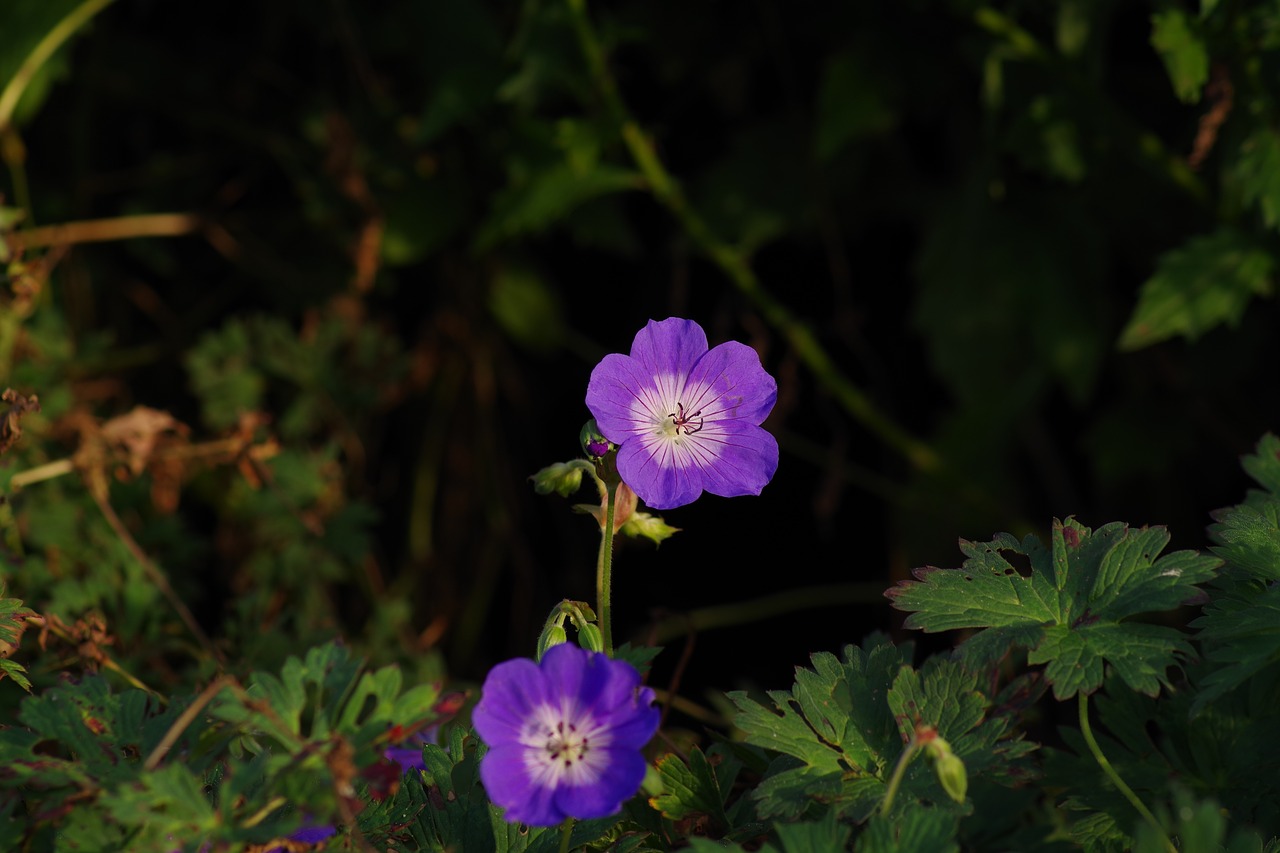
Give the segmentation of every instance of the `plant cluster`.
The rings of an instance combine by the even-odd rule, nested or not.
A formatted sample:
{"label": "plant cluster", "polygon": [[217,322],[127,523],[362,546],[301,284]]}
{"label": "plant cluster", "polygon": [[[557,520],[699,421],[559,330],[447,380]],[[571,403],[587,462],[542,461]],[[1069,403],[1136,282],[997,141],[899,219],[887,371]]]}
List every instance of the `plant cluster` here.
{"label": "plant cluster", "polygon": [[[0,851],[495,851],[1177,851],[1280,852],[1280,438],[1265,430],[1276,412],[1273,286],[1280,221],[1280,7],[1274,2],[1127,3],[934,0],[832,5],[821,27],[761,2],[757,29],[715,7],[573,0],[497,3],[232,5],[192,27],[175,5],[131,0],[7,0],[0,16],[0,770]],[[962,564],[808,589],[802,607],[874,600],[902,620],[893,634],[843,619],[843,649],[813,653],[787,689],[740,688],[696,702],[654,675],[677,655],[660,647],[667,625],[624,639],[619,611],[661,605],[655,583],[614,594],[615,557],[730,573],[741,557],[731,542],[783,541],[787,575],[883,563],[866,527],[896,556],[993,520],[1013,532],[961,543]],[[1213,516],[1203,548],[1169,547],[1200,525],[1191,450],[1207,435],[1241,449],[1255,489]],[[1135,491],[1180,522],[1167,528],[1064,516],[1041,531],[1040,506],[1078,506],[1082,483],[1112,498]],[[875,498],[875,513],[821,559],[796,547],[836,513],[848,486]],[[690,634],[788,608],[768,599],[680,615]],[[599,498],[573,507],[599,529],[598,547],[578,545],[584,522],[527,493],[573,497],[586,485]],[[656,513],[676,510],[691,534],[722,511],[713,550],[689,560],[693,540]],[[579,457],[527,474],[586,417]],[[556,566],[532,566],[533,529],[557,541]],[[135,34],[150,28],[184,35],[179,52]],[[908,380],[884,381],[885,364],[900,361]]]}

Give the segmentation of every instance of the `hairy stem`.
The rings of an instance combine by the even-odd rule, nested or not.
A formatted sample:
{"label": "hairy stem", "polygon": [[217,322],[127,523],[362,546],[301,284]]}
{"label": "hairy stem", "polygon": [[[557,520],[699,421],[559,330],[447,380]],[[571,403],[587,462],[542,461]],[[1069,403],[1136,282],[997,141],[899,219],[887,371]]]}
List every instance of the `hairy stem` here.
{"label": "hairy stem", "polygon": [[613,655],[611,596],[611,576],[615,513],[618,482],[611,477],[606,486],[607,493],[605,516],[597,567],[597,614],[603,641],[603,651],[609,655]]}
{"label": "hairy stem", "polygon": [[892,775],[888,784],[886,793],[878,813],[882,817],[887,817],[890,813],[899,788],[908,766],[920,749],[918,739],[913,735],[911,739],[897,761]]}
{"label": "hairy stem", "polygon": [[1125,798],[1154,830],[1163,841],[1167,850],[1177,853],[1177,849],[1157,819],[1136,794],[1119,775],[1103,753],[1091,730],[1088,708],[1088,696],[1082,690],[1078,695],[1079,723],[1082,735],[1100,768]]}

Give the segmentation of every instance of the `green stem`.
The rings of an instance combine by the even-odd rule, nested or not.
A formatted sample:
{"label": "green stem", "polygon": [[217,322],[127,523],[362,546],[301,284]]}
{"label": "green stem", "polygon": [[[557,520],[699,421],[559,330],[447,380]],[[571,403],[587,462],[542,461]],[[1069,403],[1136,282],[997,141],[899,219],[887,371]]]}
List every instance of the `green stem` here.
{"label": "green stem", "polygon": [[1177,848],[1154,815],[1130,787],[1122,779],[1103,753],[1091,730],[1088,712],[1088,696],[1082,690],[1078,695],[1079,721],[1081,732],[1098,765],[1121,793],[1135,809],[1157,833],[1170,853],[1177,853]]}
{"label": "green stem", "polygon": [[678,221],[687,235],[698,247],[756,307],[767,322],[781,332],[797,355],[853,418],[900,453],[918,470],[929,471],[938,468],[940,461],[932,448],[907,432],[882,412],[863,391],[842,374],[810,329],[764,288],[741,250],[719,239],[687,201],[678,183],[664,166],[651,142],[631,115],[620,95],[606,63],[599,39],[586,13],[586,0],[567,0],[572,24],[589,69],[611,119],[617,124],[624,143],[652,193]]}
{"label": "green stem", "polygon": [[887,790],[879,811],[880,817],[887,817],[890,813],[897,792],[900,786],[908,765],[920,748],[918,740],[914,735],[899,758],[889,782]]}
{"label": "green stem", "polygon": [[604,525],[597,565],[597,585],[598,599],[597,614],[603,641],[603,651],[611,657],[614,650],[611,629],[612,620],[611,603],[611,576],[616,498],[618,483],[615,478],[610,478],[606,485],[606,505]]}
{"label": "green stem", "polygon": [[65,17],[46,34],[24,60],[0,94],[0,130],[6,130],[11,123],[13,114],[21,97],[38,71],[66,40],[113,0],[86,0]]}
{"label": "green stem", "polygon": [[569,853],[570,849],[571,836],[573,827],[575,822],[573,818],[566,818],[562,824],[560,844],[560,853]]}

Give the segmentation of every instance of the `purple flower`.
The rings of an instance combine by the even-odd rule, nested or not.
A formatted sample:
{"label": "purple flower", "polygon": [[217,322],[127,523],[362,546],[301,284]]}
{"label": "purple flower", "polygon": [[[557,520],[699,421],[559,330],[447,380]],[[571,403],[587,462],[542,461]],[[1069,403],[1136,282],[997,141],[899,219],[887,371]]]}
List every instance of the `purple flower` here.
{"label": "purple flower", "polygon": [[778,447],[775,438],[760,427],[776,401],[776,382],[762,367],[758,354],[747,345],[730,341],[709,349],[704,329],[691,320],[673,318],[651,322],[635,336],[630,355],[609,354],[593,369],[585,400],[603,435],[619,447],[616,466],[621,477],[650,508],[669,509],[691,503],[704,491],[727,497],[760,493],[778,468]]}
{"label": "purple flower", "polygon": [[482,696],[473,713],[473,726],[489,748],[480,765],[480,775],[491,801],[506,809],[505,819],[534,826],[555,826],[568,817],[588,819],[616,814],[624,801],[637,792],[647,769],[641,750],[657,730],[660,714],[652,705],[653,691],[640,685],[639,673],[630,665],[567,643],[548,648],[540,664],[527,659],[510,660],[493,667],[484,682]]}

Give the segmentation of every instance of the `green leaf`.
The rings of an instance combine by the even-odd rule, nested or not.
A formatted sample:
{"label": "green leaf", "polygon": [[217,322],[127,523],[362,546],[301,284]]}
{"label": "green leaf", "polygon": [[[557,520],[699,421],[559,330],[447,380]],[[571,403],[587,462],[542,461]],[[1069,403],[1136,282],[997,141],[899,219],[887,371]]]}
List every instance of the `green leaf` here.
{"label": "green leaf", "polygon": [[[979,675],[953,660],[936,656],[928,659],[919,671],[902,667],[886,699],[899,729],[899,741],[904,743],[913,738],[921,727],[933,729],[949,746],[952,753],[963,761],[969,778],[986,776],[999,780],[1011,780],[1025,769],[1017,766],[1016,759],[1034,749],[1034,745],[1021,740],[1021,736],[1012,730],[1012,718],[1005,713],[990,714],[991,700],[978,690]],[[951,804],[952,799],[926,761],[916,761],[908,770],[900,795],[915,801]]]}
{"label": "green leaf", "polygon": [[1192,710],[1195,715],[1230,690],[1248,682],[1264,670],[1280,665],[1280,587],[1263,585],[1255,582],[1245,582],[1217,592],[1201,617],[1191,624],[1199,629],[1198,639],[1203,645],[1205,658],[1213,664],[1213,669],[1205,678]]}
{"label": "green leaf", "polygon": [[776,825],[775,830],[782,853],[817,853],[821,851],[835,851],[847,849],[852,832],[850,827],[839,822],[834,811],[829,811],[822,820],[814,822],[801,822]]}
{"label": "green leaf", "polygon": [[724,798],[715,772],[704,753],[695,746],[689,753],[688,763],[675,754],[669,754],[660,759],[657,766],[664,788],[664,793],[652,799],[651,804],[662,812],[665,818],[680,820],[693,815],[705,815],[711,817],[717,835],[723,834],[730,824],[724,808]]}
{"label": "green leaf", "polygon": [[820,162],[829,160],[847,144],[858,139],[883,133],[891,129],[897,119],[885,96],[885,76],[868,68],[865,52],[849,50],[827,58],[818,99],[815,134],[815,156]]}
{"label": "green leaf", "polygon": [[1280,495],[1280,438],[1269,432],[1259,440],[1254,454],[1245,456],[1242,460],[1242,467],[1253,479],[1273,494]]}
{"label": "green leaf", "polygon": [[761,817],[799,817],[814,799],[840,801],[848,810],[865,817],[883,794],[886,769],[901,751],[903,745],[886,698],[897,674],[910,658],[910,649],[899,649],[874,636],[860,648],[848,646],[840,659],[825,653],[812,655],[813,670],[798,668],[793,691],[770,691],[771,710],[740,692],[727,694],[739,711],[735,723],[745,733],[747,742],[783,753],[790,758],[773,763],[756,792]]}
{"label": "green leaf", "polygon": [[[865,820],[885,796],[887,780],[919,726],[930,727],[947,740],[971,775],[1003,780],[1019,772],[1017,759],[1032,748],[1013,733],[1009,716],[989,713],[990,701],[977,690],[978,676],[950,660],[932,657],[919,672],[907,665],[911,651],[895,648],[874,635],[861,648],[847,647],[840,659],[828,654],[814,654],[812,669],[798,668],[792,691],[772,691],[773,711],[738,692],[728,696],[741,711],[735,721],[749,743],[784,753],[769,766],[755,794],[761,817],[793,820],[813,813],[816,803],[831,804],[842,819]],[[901,807],[916,802],[937,802],[952,810],[964,810],[942,788],[932,768],[923,760],[910,763],[896,801]]]}
{"label": "green leaf", "polygon": [[[1221,560],[1185,550],[1157,558],[1170,539],[1163,527],[1133,529],[1116,522],[1093,531],[1071,519],[1054,522],[1051,550],[1030,535],[1020,543],[1006,533],[987,544],[960,543],[969,558],[959,570],[922,569],[915,571],[916,581],[904,581],[886,593],[897,608],[911,612],[905,626],[932,632],[961,628],[981,630],[960,648],[971,664],[988,665],[1012,644],[1029,648],[1029,663],[1047,663],[1046,676],[1059,700],[1096,689],[1102,682],[1106,662],[1134,689],[1154,695],[1165,681],[1164,671],[1191,651],[1179,634],[1171,629],[1122,621],[1130,617],[1175,607],[1198,594],[1197,585],[1211,579]],[[1020,572],[1004,555],[1025,558],[1030,565]]]}
{"label": "green leaf", "polygon": [[1143,624],[1098,623],[1076,627],[1057,625],[1047,628],[1043,641],[1028,653],[1028,662],[1032,664],[1048,663],[1044,676],[1053,686],[1055,697],[1061,700],[1080,692],[1091,693],[1101,686],[1104,676],[1104,662],[1109,663],[1120,677],[1133,689],[1148,695],[1157,695],[1161,684],[1168,686],[1165,669],[1177,659],[1189,657],[1192,651],[1181,634],[1173,629]]}
{"label": "green leaf", "polygon": [[1280,496],[1258,493],[1251,501],[1214,513],[1215,524],[1209,526],[1210,535],[1218,545],[1213,550],[1232,565],[1259,579],[1280,580]]}
{"label": "green leaf", "polygon": [[556,292],[545,278],[528,269],[508,266],[497,271],[492,280],[488,305],[501,326],[516,341],[536,351],[550,352],[562,345],[567,337],[567,324]]}
{"label": "green leaf", "polygon": [[1152,28],[1151,43],[1163,61],[1178,98],[1187,103],[1197,103],[1200,99],[1202,90],[1209,77],[1209,61],[1207,49],[1191,18],[1180,9],[1169,9],[1152,15]]}
{"label": "green leaf", "polygon": [[541,232],[557,224],[573,210],[593,198],[619,192],[638,189],[642,184],[639,175],[631,170],[604,164],[594,164],[585,169],[566,162],[541,168],[523,181],[514,184],[496,198],[493,212],[481,228],[475,244],[481,249],[489,248],[501,241],[525,234]]}
{"label": "green leaf", "polygon": [[1234,175],[1244,201],[1249,204],[1256,204],[1266,225],[1273,228],[1280,226],[1280,134],[1268,126],[1257,129],[1241,143],[1239,155],[1234,164]]}
{"label": "green leaf", "polygon": [[949,853],[961,849],[956,842],[957,820],[955,815],[941,809],[914,805],[908,809],[898,812],[888,818],[877,815],[869,821],[855,848],[858,853]]}
{"label": "green leaf", "polygon": [[0,674],[6,675],[30,694],[31,685],[25,674],[25,668],[16,662],[7,659],[25,631],[27,617],[36,615],[34,611],[24,606],[23,600],[5,597],[4,585],[0,582]]}
{"label": "green leaf", "polygon": [[1195,237],[1182,247],[1165,253],[1159,260],[1155,274],[1143,284],[1135,311],[1117,342],[1121,349],[1135,350],[1178,335],[1194,340],[1220,324],[1237,325],[1250,299],[1256,295],[1269,295],[1272,290],[1272,273],[1275,262],[1273,256],[1238,232],[1224,227],[1212,234]]}
{"label": "green leaf", "polygon": [[131,846],[137,849],[163,849],[166,842],[172,847],[175,839],[191,840],[204,838],[218,826],[218,818],[203,788],[203,780],[180,764],[170,764],[139,777],[136,782],[119,786],[104,793],[101,801],[104,809],[119,824],[137,830],[131,838]]}

